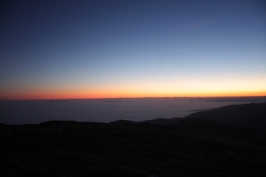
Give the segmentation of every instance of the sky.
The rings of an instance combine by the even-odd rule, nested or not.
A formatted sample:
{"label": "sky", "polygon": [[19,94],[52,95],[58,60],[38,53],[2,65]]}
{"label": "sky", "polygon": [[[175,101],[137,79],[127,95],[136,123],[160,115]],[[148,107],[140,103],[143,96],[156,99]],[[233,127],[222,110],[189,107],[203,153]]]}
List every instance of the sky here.
{"label": "sky", "polygon": [[1,3],[0,50],[0,100],[43,99],[107,98],[132,97],[179,97],[224,96],[266,96],[266,2],[262,0],[225,0],[221,1],[211,0],[54,0],[11,0]]}

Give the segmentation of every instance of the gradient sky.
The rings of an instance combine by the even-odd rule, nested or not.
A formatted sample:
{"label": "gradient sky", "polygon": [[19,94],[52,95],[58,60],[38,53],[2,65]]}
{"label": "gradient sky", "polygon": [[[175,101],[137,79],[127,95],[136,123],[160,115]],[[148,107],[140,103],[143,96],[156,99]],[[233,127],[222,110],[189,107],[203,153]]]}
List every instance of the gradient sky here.
{"label": "gradient sky", "polygon": [[11,0],[1,4],[0,53],[0,99],[47,99],[129,97],[165,97],[188,96],[253,96],[266,95],[266,5],[265,1],[249,0],[225,0],[221,1],[211,0],[207,1],[201,0],[160,0],[120,0],[31,0]]}

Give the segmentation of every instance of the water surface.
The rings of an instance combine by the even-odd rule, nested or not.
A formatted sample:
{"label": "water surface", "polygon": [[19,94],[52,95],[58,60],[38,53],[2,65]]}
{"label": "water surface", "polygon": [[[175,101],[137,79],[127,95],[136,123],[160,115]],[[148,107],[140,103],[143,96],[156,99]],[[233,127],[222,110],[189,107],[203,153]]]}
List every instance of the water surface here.
{"label": "water surface", "polygon": [[131,99],[127,98],[107,99],[65,100],[49,100],[15,101],[0,101],[0,122],[7,124],[26,124],[39,123],[51,120],[70,120],[92,122],[110,122],[122,119],[124,120],[141,121],[158,118],[166,118],[179,117],[181,118],[197,111],[216,108],[227,105],[238,104],[255,103],[266,102],[266,97],[243,97],[241,98],[137,98]]}

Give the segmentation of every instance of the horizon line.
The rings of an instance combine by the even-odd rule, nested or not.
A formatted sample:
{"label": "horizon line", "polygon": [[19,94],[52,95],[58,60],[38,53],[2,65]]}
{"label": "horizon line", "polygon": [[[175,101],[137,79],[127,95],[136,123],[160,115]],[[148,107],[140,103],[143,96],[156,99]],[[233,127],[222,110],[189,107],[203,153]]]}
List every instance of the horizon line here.
{"label": "horizon line", "polygon": [[251,98],[266,97],[266,95],[262,95],[264,96],[173,96],[175,97],[167,96],[162,96],[154,97],[156,96],[138,97],[112,97],[94,98],[45,98],[27,99],[0,99],[0,101],[52,101],[61,100],[59,101],[66,100],[93,100],[110,99],[140,99],[151,98],[149,99],[158,98]]}

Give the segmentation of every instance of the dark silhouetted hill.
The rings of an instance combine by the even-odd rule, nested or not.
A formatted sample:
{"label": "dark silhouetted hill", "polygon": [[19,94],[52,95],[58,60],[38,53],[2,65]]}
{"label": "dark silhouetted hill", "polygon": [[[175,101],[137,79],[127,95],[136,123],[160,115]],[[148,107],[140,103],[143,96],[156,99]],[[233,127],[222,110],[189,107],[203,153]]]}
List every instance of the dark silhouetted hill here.
{"label": "dark silhouetted hill", "polygon": [[266,103],[250,103],[252,104],[232,105],[226,106],[219,108],[206,111],[199,112],[186,116],[185,119],[190,118],[198,118],[206,120],[216,121],[217,122],[225,125],[234,127],[241,126],[253,128],[258,131],[260,131],[266,134]]}
{"label": "dark silhouetted hill", "polygon": [[265,176],[266,170],[266,148],[261,131],[265,125],[265,103],[259,104],[234,105],[192,114],[184,118],[158,119],[141,122],[136,122],[121,120],[110,123],[98,123],[67,121],[50,121],[35,125],[10,125],[0,124],[0,165],[1,176],[37,176],[41,177],[50,176],[58,177],[89,176],[111,177],[134,176],[146,177],[157,176],[161,177],[184,176],[215,176],[219,177],[230,176]]}
{"label": "dark silhouetted hill", "polygon": [[232,105],[226,106],[219,108],[205,111],[201,111],[196,113],[191,114],[183,118],[159,119],[144,121],[141,123],[149,124],[153,124],[174,126],[183,131],[188,133],[193,133],[197,135],[228,140],[235,141],[245,142],[260,143],[265,143],[266,131],[266,103],[250,103],[252,104]]}
{"label": "dark silhouetted hill", "polygon": [[148,124],[152,124],[165,125],[171,125],[175,124],[180,121],[180,118],[171,118],[171,119],[157,118],[159,119],[147,120],[140,123]]}

